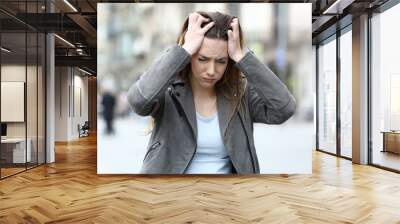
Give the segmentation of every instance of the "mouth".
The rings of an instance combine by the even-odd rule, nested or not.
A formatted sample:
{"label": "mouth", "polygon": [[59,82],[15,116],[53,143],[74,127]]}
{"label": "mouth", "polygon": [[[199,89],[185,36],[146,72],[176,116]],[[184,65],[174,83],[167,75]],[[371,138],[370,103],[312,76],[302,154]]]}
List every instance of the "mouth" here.
{"label": "mouth", "polygon": [[208,82],[213,82],[216,80],[214,79],[202,78],[203,81]]}

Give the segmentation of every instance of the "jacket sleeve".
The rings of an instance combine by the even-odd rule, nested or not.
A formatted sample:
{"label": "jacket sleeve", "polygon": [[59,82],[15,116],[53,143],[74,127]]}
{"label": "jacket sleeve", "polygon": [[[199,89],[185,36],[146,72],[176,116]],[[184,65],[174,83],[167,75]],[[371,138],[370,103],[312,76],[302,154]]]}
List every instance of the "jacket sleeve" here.
{"label": "jacket sleeve", "polygon": [[295,111],[296,103],[295,99],[283,83],[269,68],[256,58],[253,52],[248,51],[245,55],[236,65],[246,77],[248,82],[247,83],[245,96],[247,97],[251,117],[253,122],[269,124],[281,124],[291,117]]}
{"label": "jacket sleeve", "polygon": [[180,46],[176,45],[169,48],[143,73],[137,81],[132,84],[128,91],[128,100],[133,110],[138,114],[142,116],[154,115],[160,110],[163,104],[165,92],[170,80],[190,62],[190,54]]}

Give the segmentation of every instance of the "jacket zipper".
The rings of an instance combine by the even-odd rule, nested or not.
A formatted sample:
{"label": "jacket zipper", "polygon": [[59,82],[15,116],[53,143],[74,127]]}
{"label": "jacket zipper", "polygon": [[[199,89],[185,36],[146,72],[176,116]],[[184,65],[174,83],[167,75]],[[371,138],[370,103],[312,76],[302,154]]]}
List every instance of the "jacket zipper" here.
{"label": "jacket zipper", "polygon": [[256,173],[256,169],[254,160],[256,159],[254,157],[253,159],[253,154],[251,150],[252,150],[251,147],[250,139],[248,135],[248,131],[246,127],[246,125],[244,121],[244,119],[240,114],[240,112],[237,113],[239,113],[239,117],[240,119],[245,132],[248,144],[249,149],[250,157],[252,161],[253,172]]}
{"label": "jacket zipper", "polygon": [[158,142],[153,143],[150,147],[146,153],[144,158],[143,161],[145,160],[150,153],[152,151],[156,149],[161,145],[160,141],[156,141]]}
{"label": "jacket zipper", "polygon": [[[223,139],[224,145],[226,145],[225,142],[226,136],[228,131],[229,125],[230,124],[232,119],[233,119],[233,117],[235,114],[236,112],[240,113],[237,111],[235,110],[238,108],[236,104],[234,111],[227,124],[227,127],[224,134]],[[236,173],[238,173],[238,169],[236,168],[234,163],[231,161],[233,167],[236,171]]]}
{"label": "jacket zipper", "polygon": [[173,87],[168,87],[168,91],[170,95],[173,100],[173,102],[177,108],[179,116],[182,117],[184,117],[184,113],[182,107],[176,97],[175,91],[171,88]]}
{"label": "jacket zipper", "polygon": [[[175,91],[171,88],[173,87],[168,87],[168,91],[174,103],[177,108],[179,116],[182,118],[184,118],[189,125],[190,127],[190,123],[187,117],[185,116],[181,105],[176,97]],[[195,145],[194,152],[191,157],[191,158],[185,168],[183,172],[183,174],[185,173],[189,165],[193,159],[195,154],[197,150],[197,140],[195,135],[192,129],[193,128],[190,128],[195,139]]]}

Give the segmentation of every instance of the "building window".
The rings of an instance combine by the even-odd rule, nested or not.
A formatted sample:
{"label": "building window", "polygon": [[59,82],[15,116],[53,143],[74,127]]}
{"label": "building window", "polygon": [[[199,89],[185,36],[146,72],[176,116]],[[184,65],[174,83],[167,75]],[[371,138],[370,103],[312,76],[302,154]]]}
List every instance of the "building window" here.
{"label": "building window", "polygon": [[397,56],[400,49],[400,33],[396,31],[395,27],[398,27],[398,21],[400,21],[400,4],[399,4],[379,14],[374,15],[371,19],[371,27],[372,31],[371,68],[371,112],[372,161],[373,164],[397,170],[400,170],[400,73],[400,64]]}
{"label": "building window", "polygon": [[350,158],[352,157],[352,36],[351,27],[348,27],[351,29],[340,36],[340,120],[341,124],[340,126],[341,144],[340,151],[342,156]]}
{"label": "building window", "polygon": [[318,147],[320,150],[332,153],[336,153],[336,40],[334,35],[332,38],[325,43],[320,44],[318,50],[318,78],[319,82],[318,87],[318,103],[319,107],[318,112],[319,119],[318,126]]}

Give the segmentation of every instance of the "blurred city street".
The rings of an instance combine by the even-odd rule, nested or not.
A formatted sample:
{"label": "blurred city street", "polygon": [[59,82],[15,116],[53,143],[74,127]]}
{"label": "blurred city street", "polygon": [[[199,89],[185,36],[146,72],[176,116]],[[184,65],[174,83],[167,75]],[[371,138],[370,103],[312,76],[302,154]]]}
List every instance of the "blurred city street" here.
{"label": "blurred city street", "polygon": [[[98,118],[98,173],[136,173],[140,171],[150,134],[145,135],[150,125],[150,118],[143,118],[133,115],[126,97],[128,89],[151,64],[170,46],[176,44],[176,40],[184,22],[191,11],[218,11],[238,17],[244,34],[243,38],[245,46],[252,50],[260,61],[270,68],[285,84],[296,99],[296,112],[290,120],[281,125],[276,126],[260,124],[255,125],[254,136],[261,173],[311,173],[311,153],[314,146],[314,129],[313,125],[315,112],[315,73],[311,55],[312,49],[310,45],[311,19],[310,6],[303,6],[291,4],[245,4],[223,3],[218,4],[196,3],[159,5],[150,4],[103,4],[98,8],[100,16],[98,20],[98,111],[102,113]],[[112,123],[114,118],[115,135],[107,135],[105,131],[106,125],[104,118],[108,118],[108,124]],[[112,133],[112,128],[109,127],[107,132]],[[126,18],[141,18],[140,20]],[[110,113],[114,110],[115,114]]]}
{"label": "blurred city street", "polygon": [[145,132],[150,122],[149,117],[141,117],[135,114],[132,114],[126,117],[115,119],[114,125],[115,135],[106,135],[105,130],[105,123],[103,119],[98,119],[97,145],[98,153],[98,173],[116,174],[131,173],[138,173],[140,170],[144,156],[146,152],[146,146],[151,134],[145,136]]}
{"label": "blurred city street", "polygon": [[[277,126],[260,124],[255,124],[254,136],[260,167],[261,173],[311,173],[311,154],[314,146],[313,137],[313,123],[300,123],[289,120],[285,124]],[[98,173],[105,174],[132,174],[139,173],[145,153],[150,134],[145,135],[145,133],[150,121],[148,117],[141,117],[135,114],[130,114],[128,117],[116,119],[114,125],[115,135],[105,135],[105,124],[103,120],[99,118],[98,125]]]}

